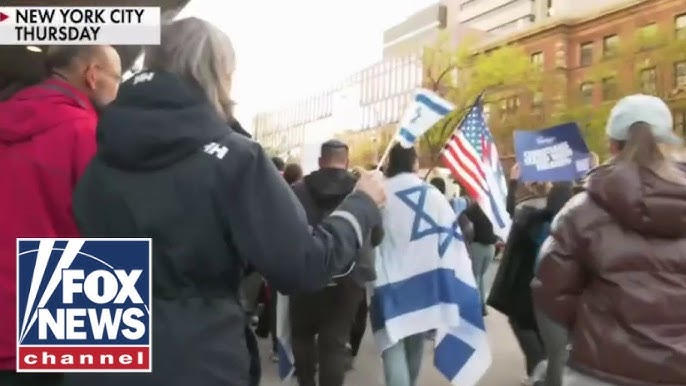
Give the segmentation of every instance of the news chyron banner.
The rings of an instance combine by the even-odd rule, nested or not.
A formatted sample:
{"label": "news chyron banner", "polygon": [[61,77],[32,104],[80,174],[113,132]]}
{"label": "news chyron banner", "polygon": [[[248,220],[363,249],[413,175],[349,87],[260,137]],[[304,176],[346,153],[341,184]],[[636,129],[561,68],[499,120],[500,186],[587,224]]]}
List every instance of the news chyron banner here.
{"label": "news chyron banner", "polygon": [[151,295],[151,265],[152,239],[95,239],[83,238],[61,239],[21,239],[17,239],[17,359],[16,372],[151,372],[152,312]]}
{"label": "news chyron banner", "polygon": [[156,45],[160,44],[161,12],[159,7],[0,7],[0,45]]}

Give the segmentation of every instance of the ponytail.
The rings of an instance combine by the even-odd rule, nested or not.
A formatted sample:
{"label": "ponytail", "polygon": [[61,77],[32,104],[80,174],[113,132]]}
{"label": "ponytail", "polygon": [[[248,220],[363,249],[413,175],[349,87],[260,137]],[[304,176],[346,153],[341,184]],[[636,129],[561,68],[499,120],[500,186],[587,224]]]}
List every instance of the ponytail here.
{"label": "ponytail", "polygon": [[639,167],[652,169],[657,164],[663,162],[665,158],[659,147],[657,142],[652,133],[650,126],[644,122],[636,122],[629,127],[628,134],[628,139],[620,144],[621,151],[617,158],[620,162],[630,162],[635,163]]}
{"label": "ponytail", "polygon": [[686,176],[678,169],[674,163],[666,158],[652,132],[650,125],[644,122],[636,122],[629,127],[627,140],[620,143],[621,153],[616,157],[615,162],[626,162],[635,164],[640,168],[651,170],[661,178],[675,183],[686,184]]}

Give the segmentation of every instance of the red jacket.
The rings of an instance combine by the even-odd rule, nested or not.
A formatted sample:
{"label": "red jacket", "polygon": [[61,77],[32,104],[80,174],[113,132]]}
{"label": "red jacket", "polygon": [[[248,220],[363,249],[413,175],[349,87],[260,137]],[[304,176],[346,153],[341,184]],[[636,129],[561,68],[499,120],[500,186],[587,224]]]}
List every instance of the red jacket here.
{"label": "red jacket", "polygon": [[97,115],[93,106],[84,94],[67,83],[57,79],[50,79],[43,83],[21,90],[8,100],[0,103],[0,316],[0,369],[15,369],[16,331],[15,305],[16,301],[16,237],[78,237],[77,227],[73,218],[71,206],[72,192],[79,177],[94,154],[96,149],[95,134]]}

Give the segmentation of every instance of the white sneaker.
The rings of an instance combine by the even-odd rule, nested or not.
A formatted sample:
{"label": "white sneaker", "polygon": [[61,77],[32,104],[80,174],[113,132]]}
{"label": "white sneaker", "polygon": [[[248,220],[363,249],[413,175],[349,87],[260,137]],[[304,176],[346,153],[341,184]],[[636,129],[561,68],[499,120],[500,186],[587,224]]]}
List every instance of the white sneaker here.
{"label": "white sneaker", "polygon": [[544,381],[547,369],[547,360],[543,360],[537,364],[533,371],[531,376],[527,377],[521,382],[522,386],[535,386],[537,382]]}

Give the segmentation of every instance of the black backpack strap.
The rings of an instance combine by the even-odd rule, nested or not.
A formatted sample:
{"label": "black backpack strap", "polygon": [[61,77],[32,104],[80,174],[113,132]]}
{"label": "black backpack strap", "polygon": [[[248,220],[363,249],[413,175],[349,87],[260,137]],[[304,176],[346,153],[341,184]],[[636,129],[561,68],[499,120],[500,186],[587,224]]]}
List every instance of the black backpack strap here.
{"label": "black backpack strap", "polygon": [[57,84],[49,83],[43,83],[37,86],[46,89],[50,89],[58,92],[72,99],[81,107],[85,109],[87,108],[86,104],[77,96],[70,90]]}

